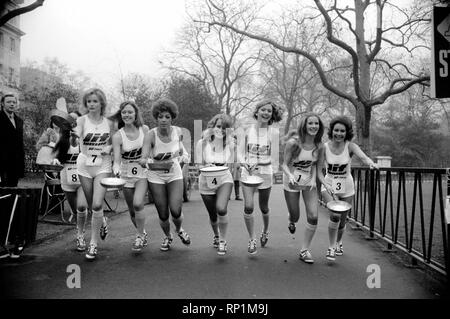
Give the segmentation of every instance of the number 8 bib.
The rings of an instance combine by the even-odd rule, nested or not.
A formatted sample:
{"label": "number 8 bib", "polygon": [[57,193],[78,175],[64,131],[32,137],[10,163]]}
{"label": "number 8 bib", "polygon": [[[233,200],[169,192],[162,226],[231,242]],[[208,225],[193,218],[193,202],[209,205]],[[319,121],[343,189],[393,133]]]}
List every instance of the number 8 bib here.
{"label": "number 8 bib", "polygon": [[67,184],[72,185],[78,185],[80,184],[76,167],[68,167],[67,166],[66,171]]}

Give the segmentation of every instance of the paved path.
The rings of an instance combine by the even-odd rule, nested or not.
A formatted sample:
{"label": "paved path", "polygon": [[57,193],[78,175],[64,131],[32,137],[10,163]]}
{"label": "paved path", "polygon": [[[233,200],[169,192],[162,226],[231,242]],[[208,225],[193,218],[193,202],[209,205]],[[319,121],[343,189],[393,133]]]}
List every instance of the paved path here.
{"label": "paved path", "polygon": [[[159,248],[163,235],[159,225],[154,205],[146,205],[148,211],[147,228],[150,235],[150,245],[140,254],[136,255],[130,250],[135,235],[127,212],[113,216],[110,225],[110,233],[105,241],[100,244],[98,258],[92,262],[86,261],[83,254],[74,250],[74,231],[66,232],[52,239],[28,248],[21,261],[4,260],[0,262],[3,294],[16,298],[165,298],[194,299],[207,298],[250,299],[357,298],[439,298],[442,294],[441,285],[419,269],[405,267],[398,258],[382,251],[379,243],[365,240],[363,232],[348,227],[344,239],[345,255],[340,257],[332,264],[324,258],[328,240],[326,211],[320,210],[319,226],[312,244],[312,252],[316,263],[309,265],[297,260],[303,230],[304,214],[298,226],[296,234],[292,235],[287,231],[287,213],[281,185],[274,185],[270,202],[271,215],[270,238],[266,248],[258,248],[258,253],[252,256],[247,253],[247,237],[242,215],[243,202],[231,200],[229,206],[228,252],[226,256],[218,256],[212,246],[212,234],[206,212],[198,192],[194,190],[190,202],[183,205],[185,218],[184,227],[191,235],[192,244],[187,248],[177,237],[170,252],[161,252]],[[72,264],[79,265],[81,272],[81,288],[68,289],[66,282],[68,276],[67,267]],[[381,272],[381,287],[369,289],[367,285],[367,266],[377,264]],[[255,227],[259,230],[262,224],[260,213],[256,211]]]}

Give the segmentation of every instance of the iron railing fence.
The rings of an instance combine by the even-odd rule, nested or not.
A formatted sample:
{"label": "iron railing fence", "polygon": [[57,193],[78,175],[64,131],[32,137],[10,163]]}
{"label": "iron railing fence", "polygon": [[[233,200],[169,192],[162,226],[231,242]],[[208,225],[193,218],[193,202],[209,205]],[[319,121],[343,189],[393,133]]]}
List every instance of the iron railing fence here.
{"label": "iron railing fence", "polygon": [[355,223],[369,231],[369,236],[382,238],[387,242],[389,247],[394,246],[407,253],[413,258],[413,262],[420,261],[446,276],[450,281],[449,230],[445,215],[445,204],[446,196],[450,195],[450,184],[447,169],[423,168],[403,168],[397,167],[372,170],[366,167],[352,167],[352,173],[355,184],[355,192],[353,208],[349,216]]}

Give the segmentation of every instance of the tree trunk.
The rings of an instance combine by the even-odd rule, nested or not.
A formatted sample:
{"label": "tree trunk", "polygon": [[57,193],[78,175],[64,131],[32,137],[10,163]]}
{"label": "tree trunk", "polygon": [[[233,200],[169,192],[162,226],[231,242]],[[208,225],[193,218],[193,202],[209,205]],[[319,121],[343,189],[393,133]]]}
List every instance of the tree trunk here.
{"label": "tree trunk", "polygon": [[360,102],[355,106],[356,110],[356,134],[357,142],[363,151],[370,157],[371,151],[370,134],[370,130],[371,112],[370,108],[366,107]]}

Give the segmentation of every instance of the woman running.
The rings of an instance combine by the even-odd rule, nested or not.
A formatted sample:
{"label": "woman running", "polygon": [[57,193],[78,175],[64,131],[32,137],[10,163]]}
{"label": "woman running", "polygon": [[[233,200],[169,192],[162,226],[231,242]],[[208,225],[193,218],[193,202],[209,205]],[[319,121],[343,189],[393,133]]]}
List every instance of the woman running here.
{"label": "woman running", "polygon": [[[71,129],[64,127],[60,129],[60,136],[54,150],[55,158],[52,164],[63,165],[64,167],[60,172],[61,187],[64,192],[70,207],[73,213],[76,212],[77,233],[76,236],[76,249],[79,251],[86,251],[85,233],[85,229],[88,212],[87,209],[88,205],[87,204],[86,198],[81,186],[77,170],[77,159],[80,153],[80,145],[78,144],[74,146],[70,145],[70,135]],[[70,115],[74,118],[74,122],[78,118],[78,114],[72,113]]]}
{"label": "woman running", "polygon": [[137,105],[131,101],[126,101],[120,104],[119,109],[110,119],[117,120],[119,131],[115,133],[112,139],[114,159],[113,172],[115,176],[119,176],[126,181],[123,191],[124,195],[130,214],[131,220],[137,231],[132,250],[139,253],[148,242],[147,234],[145,230],[145,223],[146,215],[144,211],[144,200],[148,189],[147,182],[146,171],[141,166],[139,162],[142,156],[142,149],[145,135],[148,134],[148,127],[143,125],[140,111]]}
{"label": "woman running", "polygon": [[[329,141],[325,143],[319,155],[318,170],[318,177],[322,184],[321,190],[323,200],[326,203],[334,198],[345,201],[352,204],[355,191],[353,178],[351,174],[351,159],[354,154],[372,169],[378,169],[378,165],[373,162],[360,148],[359,146],[351,141],[354,135],[351,120],[344,116],[339,116],[331,120],[328,130]],[[329,240],[329,247],[326,254],[328,260],[334,261],[336,255],[339,256],[343,255],[343,248],[342,239],[346,224],[347,213],[339,214],[335,214],[330,211],[330,216],[328,228]],[[323,170],[325,164],[326,166],[326,176],[323,175]]]}
{"label": "woman running", "polygon": [[150,188],[160,220],[160,225],[165,235],[160,248],[163,252],[170,249],[173,239],[170,228],[169,217],[170,213],[177,233],[183,244],[188,245],[191,243],[190,237],[182,227],[183,217],[182,211],[183,189],[183,177],[180,162],[188,163],[189,157],[182,143],[182,134],[180,128],[172,125],[172,121],[178,116],[178,107],[173,101],[164,98],[156,101],[152,107],[152,114],[157,123],[157,127],[151,129],[144,139],[143,152],[141,161],[141,165],[147,167],[147,160],[150,156],[150,162],[167,164],[171,168],[159,170],[149,170],[147,176]]}
{"label": "woman running", "polygon": [[314,113],[308,113],[302,117],[297,131],[293,131],[288,135],[284,153],[284,159],[282,167],[283,171],[283,178],[284,194],[289,214],[289,224],[288,228],[291,233],[295,233],[296,228],[295,223],[298,222],[300,215],[300,207],[299,202],[301,191],[304,200],[306,211],[306,219],[304,237],[299,258],[306,263],[313,263],[314,261],[309,248],[317,227],[318,219],[318,194],[316,186],[317,166],[317,161],[322,138],[324,131],[324,126],[319,116]]}
{"label": "woman running", "polygon": [[89,209],[92,209],[91,228],[91,238],[86,257],[90,260],[96,259],[99,237],[105,238],[107,231],[104,218],[103,203],[106,192],[106,189],[99,183],[102,179],[111,175],[111,137],[114,130],[114,123],[105,117],[106,97],[100,89],[94,88],[87,91],[83,97],[83,105],[87,110],[88,113],[78,118],[74,136],[79,138],[81,151],[77,159],[77,168],[82,188],[86,197]]}
{"label": "woman running", "polygon": [[[264,247],[268,241],[269,213],[269,208],[268,203],[273,182],[273,173],[272,162],[277,163],[278,161],[279,134],[277,129],[272,129],[272,124],[281,121],[283,112],[281,108],[271,101],[264,101],[257,104],[253,113],[253,118],[257,120],[256,124],[252,125],[244,134],[237,134],[238,142],[238,161],[242,164],[241,175],[241,181],[252,175],[261,177],[264,181],[261,185],[257,187],[259,194],[259,205],[263,219],[263,227],[260,239],[261,247]],[[249,236],[248,253],[253,254],[257,253],[257,248],[254,230],[254,219],[253,215],[254,205],[254,195],[256,188],[243,185],[242,189],[244,197],[244,220]],[[275,166],[276,170],[279,167]]]}
{"label": "woman running", "polygon": [[201,196],[209,215],[210,223],[212,227],[214,235],[213,240],[213,246],[218,249],[218,255],[225,255],[227,250],[226,232],[228,224],[227,209],[228,202],[233,188],[233,178],[230,171],[230,167],[233,167],[234,149],[234,139],[226,130],[230,128],[232,124],[231,119],[227,114],[218,114],[210,120],[201,140],[198,141],[196,149],[196,159],[202,163],[198,164],[200,168],[213,166],[226,167],[223,171],[200,172],[199,179],[199,189]]}

